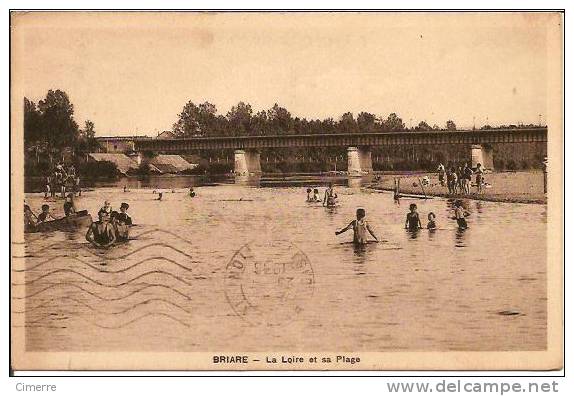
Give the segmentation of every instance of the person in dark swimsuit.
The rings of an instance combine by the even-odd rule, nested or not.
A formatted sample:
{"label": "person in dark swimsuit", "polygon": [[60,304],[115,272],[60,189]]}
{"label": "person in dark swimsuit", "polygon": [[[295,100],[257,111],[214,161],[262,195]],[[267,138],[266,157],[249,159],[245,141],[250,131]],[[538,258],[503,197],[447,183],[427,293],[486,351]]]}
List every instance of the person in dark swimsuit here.
{"label": "person in dark swimsuit", "polygon": [[405,225],[405,229],[407,229],[410,231],[416,231],[423,227],[422,226],[417,209],[417,205],[412,203],[409,207],[410,211],[411,212],[407,213]]}
{"label": "person in dark swimsuit", "polygon": [[86,234],[86,240],[96,247],[101,248],[106,248],[112,245],[116,242],[116,237],[113,225],[109,221],[110,217],[108,213],[101,209],[98,213],[99,221],[92,223],[89,228]]}
{"label": "person in dark swimsuit", "polygon": [[116,237],[118,241],[127,241],[129,238],[129,228],[132,224],[132,218],[126,213],[129,206],[127,203],[123,202],[120,207],[120,213],[113,211],[114,222],[113,220]]}
{"label": "person in dark swimsuit", "polygon": [[120,206],[120,213],[118,213],[116,219],[117,217],[118,222],[124,224],[128,225],[132,225],[132,221],[131,217],[127,214],[127,210],[129,209],[129,204],[122,202]]}

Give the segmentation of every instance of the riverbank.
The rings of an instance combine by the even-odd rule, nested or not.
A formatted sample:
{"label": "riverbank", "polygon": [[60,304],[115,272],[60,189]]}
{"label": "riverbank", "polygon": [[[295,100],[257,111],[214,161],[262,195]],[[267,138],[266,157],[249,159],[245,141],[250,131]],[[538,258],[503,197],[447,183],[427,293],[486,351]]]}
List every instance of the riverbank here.
{"label": "riverbank", "polygon": [[[547,204],[547,198],[544,192],[544,176],[542,171],[534,170],[530,171],[506,172],[487,173],[484,180],[488,184],[481,194],[476,193],[476,187],[472,187],[470,195],[461,194],[450,195],[446,186],[440,186],[437,173],[424,173],[392,175],[381,175],[381,180],[372,183],[368,188],[385,191],[394,191],[394,178],[400,178],[400,193],[405,194],[411,194],[453,198],[461,198],[487,201],[536,204]],[[422,187],[420,182],[424,176],[428,176],[430,180],[430,185]]]}

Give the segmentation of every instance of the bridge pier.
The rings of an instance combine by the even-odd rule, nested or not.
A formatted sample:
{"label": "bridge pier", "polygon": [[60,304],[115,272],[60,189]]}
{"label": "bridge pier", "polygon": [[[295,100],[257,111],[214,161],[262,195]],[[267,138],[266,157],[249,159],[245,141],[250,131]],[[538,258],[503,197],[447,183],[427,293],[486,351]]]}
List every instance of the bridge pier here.
{"label": "bridge pier", "polygon": [[473,144],[471,147],[471,165],[474,169],[479,162],[484,169],[488,169],[493,170],[494,168],[493,155],[493,148],[489,145],[484,145]]}
{"label": "bridge pier", "polygon": [[372,172],[372,161],[371,152],[370,148],[366,147],[348,147],[347,156],[348,154],[348,167],[347,171],[350,176],[361,176]]}
{"label": "bridge pier", "polygon": [[235,165],[234,170],[235,174],[241,176],[253,174],[261,174],[260,153],[254,150],[235,150],[234,154],[235,156]]}

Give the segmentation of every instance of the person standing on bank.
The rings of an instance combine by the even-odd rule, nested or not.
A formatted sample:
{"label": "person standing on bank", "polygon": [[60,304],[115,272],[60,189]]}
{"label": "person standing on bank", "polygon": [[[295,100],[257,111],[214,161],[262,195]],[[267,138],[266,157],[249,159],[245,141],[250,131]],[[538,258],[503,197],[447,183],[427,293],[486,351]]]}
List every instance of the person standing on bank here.
{"label": "person standing on bank", "polygon": [[476,179],[477,191],[479,194],[482,193],[483,178],[484,170],[482,167],[481,163],[477,163],[476,172],[475,170],[476,175]]}
{"label": "person standing on bank", "polygon": [[445,166],[441,163],[440,162],[437,169],[440,185],[444,187],[445,183],[445,173],[446,175]]}

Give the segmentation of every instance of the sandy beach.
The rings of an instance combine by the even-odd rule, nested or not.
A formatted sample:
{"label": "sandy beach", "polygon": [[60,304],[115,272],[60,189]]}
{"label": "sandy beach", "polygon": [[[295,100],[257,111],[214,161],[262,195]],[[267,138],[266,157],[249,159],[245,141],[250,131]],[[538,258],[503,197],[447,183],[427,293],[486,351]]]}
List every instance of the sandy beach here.
{"label": "sandy beach", "polygon": [[[373,183],[369,188],[388,191],[392,191],[394,187],[394,178],[400,178],[400,192],[404,194],[415,194],[453,198],[455,197],[497,202],[531,203],[536,204],[546,204],[547,198],[544,192],[544,173],[540,170],[530,170],[532,171],[500,172],[486,173],[485,178],[486,186],[480,195],[476,191],[476,186],[472,187],[470,195],[457,194],[455,195],[449,194],[446,186],[440,186],[437,173],[387,174],[381,175],[381,180]],[[430,185],[421,187],[421,179],[427,175],[430,179]]]}

